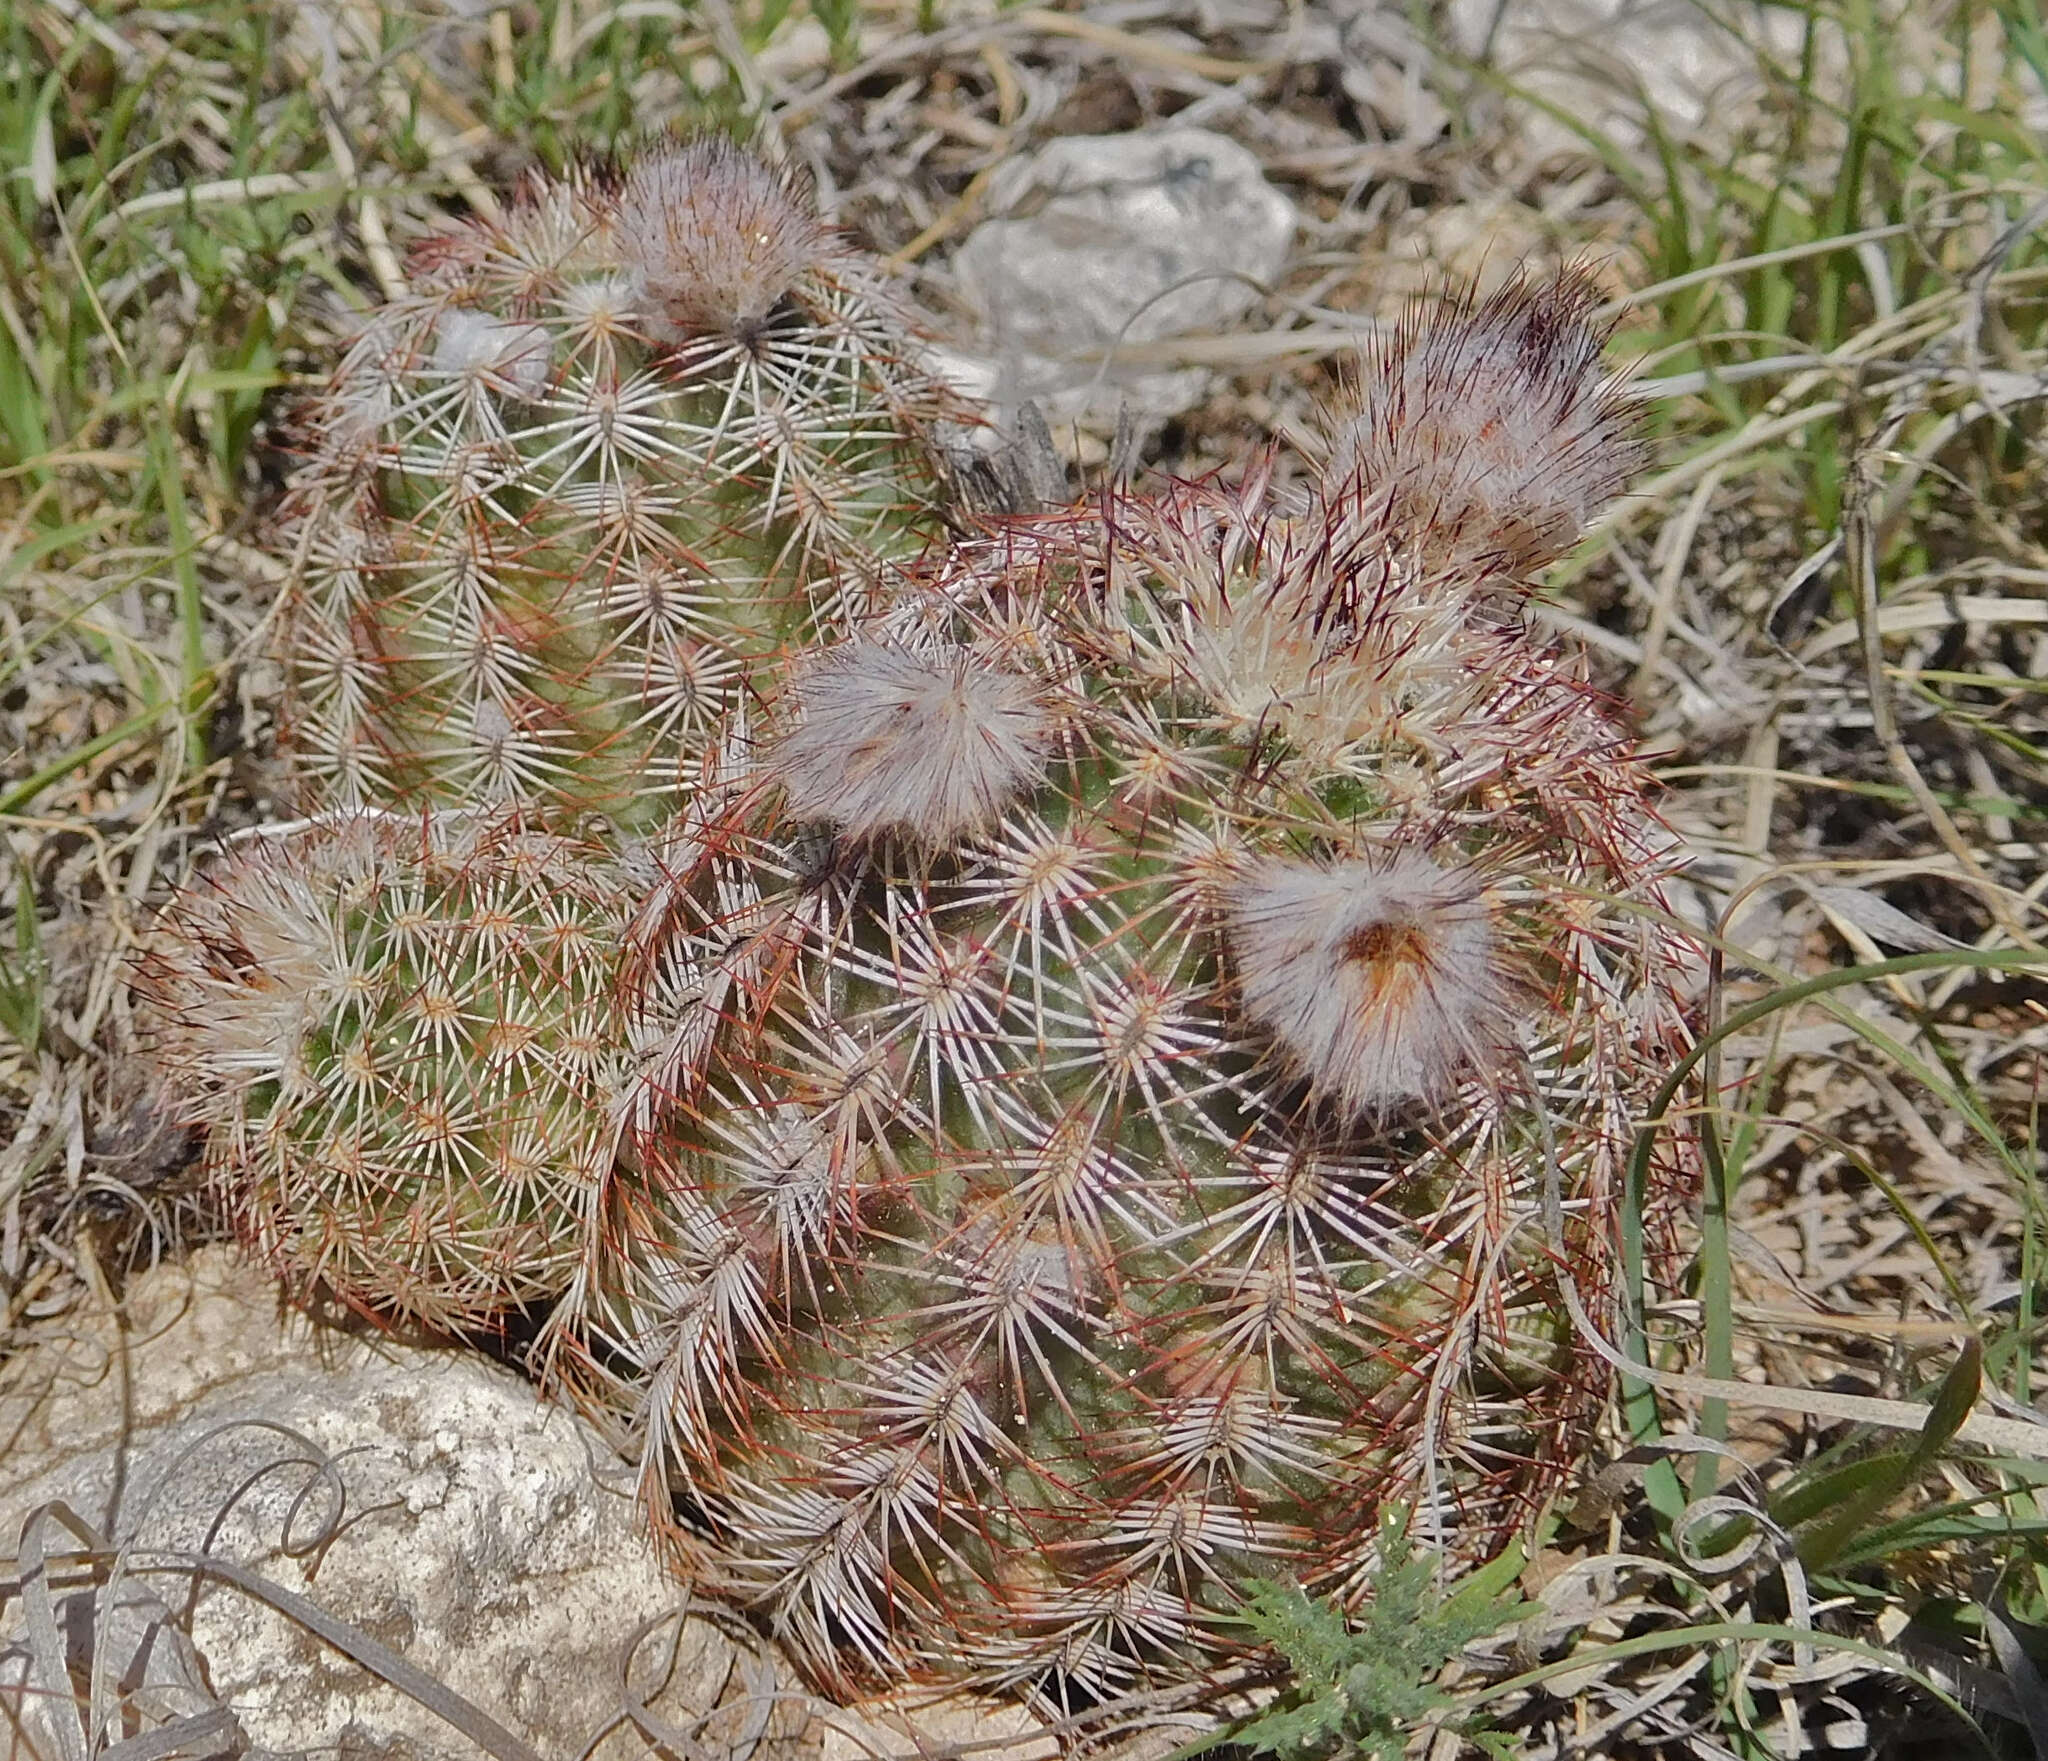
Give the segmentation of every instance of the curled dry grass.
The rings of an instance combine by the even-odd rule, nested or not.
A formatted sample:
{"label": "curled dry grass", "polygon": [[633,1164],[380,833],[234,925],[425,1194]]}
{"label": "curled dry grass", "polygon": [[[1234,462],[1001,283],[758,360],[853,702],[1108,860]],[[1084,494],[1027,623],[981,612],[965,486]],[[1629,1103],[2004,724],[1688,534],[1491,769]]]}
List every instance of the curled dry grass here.
{"label": "curled dry grass", "polygon": [[[345,318],[400,277],[402,243],[444,208],[488,208],[519,167],[693,114],[758,114],[946,323],[949,248],[982,214],[993,169],[1051,136],[1186,121],[1236,134],[1304,208],[1298,265],[1245,332],[1148,347],[1219,372],[1210,400],[1158,438],[1157,464],[1224,465],[1261,436],[1312,454],[1318,404],[1362,328],[1437,274],[1596,255],[1628,318],[1663,466],[1564,571],[1543,614],[1578,635],[1664,755],[1669,817],[1694,850],[1692,907],[1717,940],[1711,1184],[1688,1288],[1645,1294],[1638,1332],[1615,1343],[1657,1371],[1627,1384],[1608,1466],[1504,1574],[1534,1604],[1444,1676],[1459,1722],[1492,1721],[1515,1752],[1764,1756],[1970,1740],[1963,1707],[2010,1753],[2039,1692],[2015,1658],[2048,1623],[2043,1451],[1950,1442],[1964,1409],[2023,1423],[2034,1406],[2048,1221],[2039,1193],[2047,638],[2040,405],[2048,380],[2048,35],[2029,0],[1858,1],[1733,11],[1708,38],[1729,81],[1704,119],[1651,95],[1600,115],[1512,62],[1470,63],[1424,27],[1279,4],[1083,9],[544,3],[473,15],[329,1],[292,10],[218,0],[176,12],[23,0],[0,29],[0,351],[0,1375],[21,1373],[21,1345],[201,1221],[127,1060],[126,960],[153,903],[205,842],[266,815],[271,678],[260,657],[275,568],[260,549],[293,386],[320,372]],[[1922,1432],[1848,1421],[1843,1396],[1933,1405]],[[1105,436],[1063,437],[1085,470],[1106,456]],[[1812,1393],[1785,1411],[1729,1382]]]}

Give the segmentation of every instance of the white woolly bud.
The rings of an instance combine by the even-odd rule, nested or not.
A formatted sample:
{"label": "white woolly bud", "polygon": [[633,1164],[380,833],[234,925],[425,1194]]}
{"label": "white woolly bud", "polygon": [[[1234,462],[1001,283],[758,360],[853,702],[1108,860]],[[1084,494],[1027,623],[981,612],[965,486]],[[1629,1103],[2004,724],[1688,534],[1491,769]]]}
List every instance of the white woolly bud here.
{"label": "white woolly bud", "polygon": [[526,400],[537,398],[547,387],[552,371],[552,345],[548,332],[541,325],[503,321],[459,307],[450,307],[439,314],[435,327],[434,370],[454,376],[475,376]]}
{"label": "white woolly bud", "polygon": [[614,212],[620,252],[639,277],[648,328],[663,341],[680,341],[707,334],[724,336],[751,348],[757,345],[777,306],[815,269],[839,256],[832,234],[783,176],[729,140],[707,137],[646,154],[627,172]]}
{"label": "white woolly bud", "polygon": [[1436,1098],[1463,1069],[1485,1069],[1505,1044],[1512,1017],[1496,939],[1477,876],[1467,867],[1446,868],[1411,848],[1378,860],[1351,860],[1327,866],[1270,858],[1251,871],[1232,897],[1226,933],[1245,1015],[1271,1035],[1288,1064],[1315,1089],[1354,1113],[1372,1113],[1404,1101]]}
{"label": "white woolly bud", "polygon": [[1569,271],[1553,282],[1535,286],[1518,276],[1481,303],[1459,298],[1443,313],[1412,317],[1392,343],[1367,355],[1356,411],[1335,440],[1326,503],[1352,504],[1430,559],[1524,575],[1545,566],[1576,543],[1592,513],[1622,490],[1644,461],[1644,449],[1600,357],[1608,328],[1597,319],[1600,291],[1583,272]]}
{"label": "white woolly bud", "polygon": [[610,335],[630,328],[645,297],[639,273],[620,273],[573,281],[562,288],[555,301],[567,328],[574,334],[590,336]]}
{"label": "white woolly bud", "polygon": [[960,647],[923,652],[857,641],[826,653],[797,676],[791,692],[799,718],[768,752],[767,771],[782,786],[789,809],[797,818],[824,821],[861,840],[893,831],[938,848],[987,823],[1042,775],[1051,720],[1032,681],[991,667]]}

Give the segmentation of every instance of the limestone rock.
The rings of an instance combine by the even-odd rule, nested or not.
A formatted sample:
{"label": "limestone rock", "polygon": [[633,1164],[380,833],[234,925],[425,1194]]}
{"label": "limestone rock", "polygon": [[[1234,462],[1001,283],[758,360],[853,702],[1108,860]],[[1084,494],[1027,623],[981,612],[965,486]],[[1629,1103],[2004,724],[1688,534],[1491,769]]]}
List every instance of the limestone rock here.
{"label": "limestone rock", "polygon": [[1051,422],[1113,423],[1124,405],[1140,420],[1161,420],[1199,401],[1209,374],[1201,367],[1166,370],[1119,354],[1189,333],[1223,329],[1252,307],[1286,267],[1296,228],[1294,204],[1266,182],[1253,155],[1231,140],[1199,129],[1183,128],[1128,135],[1062,138],[1000,170],[987,192],[990,217],[973,230],[954,258],[960,286],[1005,370],[1004,402],[1039,401]]}
{"label": "limestone rock", "polygon": [[[89,1530],[132,1549],[118,1606],[95,1611],[92,1576],[56,1558],[43,1575],[63,1659],[23,1598],[0,1601],[0,1756],[22,1706],[16,1753],[65,1755],[55,1695],[69,1664],[80,1682],[97,1643],[109,1681],[137,1683],[119,1694],[124,1733],[182,1723],[180,1755],[233,1754],[239,1747],[377,1757],[379,1761],[473,1761],[479,1750],[446,1721],[265,1602],[211,1574],[195,1579],[180,1562],[202,1552],[247,1571],[339,1620],[466,1700],[544,1756],[573,1755],[615,1725],[599,1756],[647,1752],[622,1713],[621,1668],[635,1634],[648,1627],[632,1679],[674,1728],[733,1698],[769,1708],[757,1761],[796,1761],[817,1749],[801,1700],[747,1700],[764,1687],[795,1685],[727,1621],[660,1619],[684,1599],[653,1555],[605,1449],[568,1413],[543,1406],[526,1381],[478,1356],[321,1329],[280,1311],[268,1277],[220,1252],[139,1279],[124,1305],[126,1328],[85,1323],[10,1360],[0,1381],[0,1536],[14,1538],[37,1508],[59,1500]],[[80,1547],[79,1535],[45,1513],[25,1539],[55,1556]],[[648,1673],[663,1658],[670,1662],[658,1696]],[[735,1735],[754,1715],[734,1705]]]}
{"label": "limestone rock", "polygon": [[[1714,123],[1756,101],[1760,94],[1755,45],[1798,65],[1800,20],[1796,11],[1744,5],[1734,9],[1741,29],[1730,30],[1727,10],[1688,0],[1451,0],[1446,23],[1449,37],[1465,54],[1487,55],[1519,91],[1556,106],[1558,112],[1632,150],[1649,145],[1643,122],[1645,103],[1676,131],[1711,131]],[[1586,144],[1573,128],[1532,108],[1529,121],[1539,143],[1553,150],[1583,152]]]}

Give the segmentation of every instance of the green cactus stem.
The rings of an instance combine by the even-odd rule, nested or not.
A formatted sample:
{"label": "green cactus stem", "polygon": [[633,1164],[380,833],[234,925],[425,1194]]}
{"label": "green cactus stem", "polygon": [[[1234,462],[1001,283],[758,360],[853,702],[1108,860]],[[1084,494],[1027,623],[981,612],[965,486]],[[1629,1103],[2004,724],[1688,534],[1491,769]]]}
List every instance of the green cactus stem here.
{"label": "green cactus stem", "polygon": [[965,413],[923,364],[923,352],[874,265],[825,226],[791,180],[727,140],[703,138],[656,145],[621,167],[585,164],[560,180],[534,177],[499,219],[470,219],[416,249],[409,294],[373,311],[331,382],[305,413],[308,456],[292,490],[283,540],[295,562],[280,628],[289,684],[285,741],[313,805],[528,806],[567,824],[591,813],[614,825],[650,825],[671,809],[757,658],[870,610],[882,562],[915,554],[938,530],[934,428]]}

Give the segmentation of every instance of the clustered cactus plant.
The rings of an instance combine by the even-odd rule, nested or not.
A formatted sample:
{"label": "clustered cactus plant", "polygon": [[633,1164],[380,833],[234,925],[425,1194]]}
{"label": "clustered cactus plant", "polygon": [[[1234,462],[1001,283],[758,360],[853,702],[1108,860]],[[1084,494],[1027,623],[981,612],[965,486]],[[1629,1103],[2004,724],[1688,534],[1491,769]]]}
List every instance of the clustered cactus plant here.
{"label": "clustered cactus plant", "polygon": [[[1371,356],[1313,493],[1290,503],[1261,470],[994,524],[914,560],[935,392],[860,265],[736,148],[697,144],[530,192],[513,220],[435,246],[420,294],[373,321],[324,402],[293,518],[306,573],[289,621],[302,746],[338,817],[239,854],[173,906],[150,970],[164,1049],[233,1211],[296,1277],[453,1329],[552,1302],[539,1366],[637,1454],[650,1515],[686,1571],[762,1612],[821,1681],[962,1674],[1069,1702],[1211,1667],[1254,1573],[1362,1595],[1387,1510],[1456,1559],[1491,1550],[1573,1471],[1605,1378],[1569,1310],[1607,1311],[1629,1124],[1684,1036],[1684,951],[1659,910],[1665,846],[1628,743],[1571,663],[1525,626],[1519,596],[1638,464],[1581,277],[1456,304]],[[749,684],[749,704],[678,692],[684,655]]]}
{"label": "clustered cactus plant", "polygon": [[626,167],[587,162],[563,180],[532,180],[498,221],[470,219],[415,252],[412,293],[373,314],[313,410],[284,535],[295,565],[284,611],[288,743],[313,805],[521,806],[620,825],[656,823],[742,691],[749,663],[870,607],[884,561],[915,553],[936,531],[935,425],[962,412],[927,369],[901,312],[867,262],[827,228],[787,178],[727,141],[706,137],[658,146]]}

